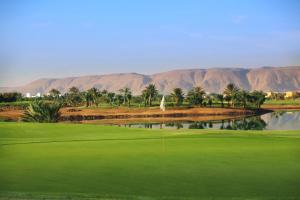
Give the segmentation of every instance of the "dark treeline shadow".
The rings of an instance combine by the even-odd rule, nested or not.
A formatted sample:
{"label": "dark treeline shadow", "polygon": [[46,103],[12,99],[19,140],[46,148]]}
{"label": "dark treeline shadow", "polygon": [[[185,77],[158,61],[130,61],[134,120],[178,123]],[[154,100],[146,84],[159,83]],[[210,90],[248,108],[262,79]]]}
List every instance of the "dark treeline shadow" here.
{"label": "dark treeline shadow", "polygon": [[255,117],[250,117],[239,119],[231,119],[219,121],[200,121],[192,122],[194,121],[184,122],[177,122],[155,123],[151,123],[131,124],[123,125],[126,127],[135,127],[137,126],[149,129],[158,128],[162,129],[163,125],[170,128],[179,129],[184,128],[184,124],[185,126],[186,124],[188,129],[209,129],[216,128],[214,129],[237,130],[263,130],[266,128],[267,124],[260,116],[253,116]]}
{"label": "dark treeline shadow", "polygon": [[177,129],[183,128],[183,123],[181,122],[169,122],[164,125],[167,127],[175,127]]}
{"label": "dark treeline shadow", "polygon": [[227,120],[227,122],[222,122],[220,129],[235,130],[262,130],[266,128],[267,124],[263,119],[258,116],[254,117],[244,118],[243,119],[235,120]]}

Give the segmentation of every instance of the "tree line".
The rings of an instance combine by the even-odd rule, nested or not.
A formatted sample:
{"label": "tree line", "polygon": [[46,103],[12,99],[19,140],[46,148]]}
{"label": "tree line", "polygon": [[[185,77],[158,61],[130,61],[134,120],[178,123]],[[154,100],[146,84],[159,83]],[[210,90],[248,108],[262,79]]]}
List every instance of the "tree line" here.
{"label": "tree line", "polygon": [[17,101],[22,100],[23,97],[21,93],[17,92],[8,92],[6,93],[0,93],[0,102],[13,102]]}
{"label": "tree line", "polygon": [[[143,90],[141,95],[133,95],[131,89],[126,87],[119,90],[118,93],[113,92],[109,92],[106,90],[100,90],[96,88],[92,88],[86,91],[81,91],[75,87],[71,87],[68,92],[62,95],[58,90],[54,89],[50,91],[48,96],[44,97],[45,99],[61,101],[64,106],[81,106],[85,105],[87,107],[95,106],[97,107],[101,104],[107,103],[113,106],[129,106],[133,103],[147,107],[151,107],[155,101],[159,102],[162,97],[154,84],[150,84]],[[247,91],[237,87],[236,85],[231,83],[227,85],[223,93],[219,94],[215,93],[207,94],[202,87],[194,87],[185,94],[181,88],[174,88],[170,95],[165,95],[166,101],[168,106],[181,106],[184,104],[191,106],[210,107],[214,106],[227,107],[257,108],[259,109],[265,100],[265,93],[261,91]]]}
{"label": "tree line", "polygon": [[[155,100],[159,100],[163,97],[159,93],[154,84],[150,84],[143,90],[141,95],[134,96],[129,88],[120,89],[118,93],[109,92],[105,90],[100,91],[96,88],[92,88],[86,91],[81,91],[75,87],[71,87],[68,92],[62,95],[58,90],[54,89],[50,91],[49,95],[42,97],[43,101],[38,100],[34,101],[30,104],[23,117],[23,121],[50,122],[57,122],[60,118],[60,113],[59,111],[62,106],[84,106],[89,107],[93,105],[97,106],[101,103],[105,102],[111,105],[123,105],[130,106],[131,102],[134,101],[145,106],[152,106]],[[265,94],[261,91],[257,91],[249,92],[239,88],[233,84],[228,84],[222,94],[218,94],[214,93],[210,94],[206,94],[205,90],[201,87],[195,87],[188,91],[186,96],[181,88],[174,88],[171,94],[166,96],[167,101],[172,102],[173,106],[181,106],[185,101],[189,106],[210,107],[220,105],[220,107],[233,107],[254,108],[258,109],[265,102]]]}
{"label": "tree line", "polygon": [[[53,101],[54,100],[62,104],[62,106],[68,106],[72,107],[77,106],[84,106],[89,107],[93,106],[97,107],[101,104],[108,104],[112,106],[129,106],[133,103],[140,106],[149,107],[153,106],[153,102],[159,103],[162,97],[154,84],[150,84],[142,91],[141,95],[133,95],[131,89],[126,87],[121,89],[117,92],[110,92],[106,90],[100,90],[94,87],[85,91],[81,91],[76,87],[71,87],[67,92],[63,94],[57,89],[51,89],[46,96],[33,98],[38,99]],[[191,106],[210,107],[214,106],[227,107],[259,108],[265,102],[265,94],[261,91],[254,91],[250,92],[237,87],[236,85],[231,83],[227,85],[222,94],[213,93],[207,94],[202,87],[193,87],[185,94],[181,88],[174,88],[170,94],[165,96],[167,106],[179,106],[186,105]],[[25,100],[21,93],[13,92],[11,93],[0,93],[0,102],[11,102]],[[31,99],[25,98],[29,100]]]}

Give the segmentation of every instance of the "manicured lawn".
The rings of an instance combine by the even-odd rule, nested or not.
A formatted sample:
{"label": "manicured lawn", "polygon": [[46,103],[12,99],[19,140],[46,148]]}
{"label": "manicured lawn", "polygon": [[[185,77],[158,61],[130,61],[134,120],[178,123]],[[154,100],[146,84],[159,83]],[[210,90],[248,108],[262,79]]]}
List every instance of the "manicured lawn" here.
{"label": "manicured lawn", "polygon": [[99,198],[108,199],[300,199],[300,131],[254,131],[180,130],[176,131],[164,130],[134,129],[93,125],[10,123],[0,122],[0,199],[95,199]]}
{"label": "manicured lawn", "polygon": [[287,99],[283,100],[266,100],[264,104],[265,105],[300,105],[300,99]]}

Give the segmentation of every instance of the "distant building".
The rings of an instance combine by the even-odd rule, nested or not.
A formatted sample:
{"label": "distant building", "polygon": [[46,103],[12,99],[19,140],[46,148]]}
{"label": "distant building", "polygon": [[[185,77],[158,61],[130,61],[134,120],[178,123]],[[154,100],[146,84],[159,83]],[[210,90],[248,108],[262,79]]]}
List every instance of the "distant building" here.
{"label": "distant building", "polygon": [[289,98],[293,98],[294,96],[294,92],[290,91],[286,91],[288,92],[285,92],[285,96],[284,97],[285,99]]}
{"label": "distant building", "polygon": [[266,98],[270,98],[273,96],[271,95],[280,94],[279,92],[269,91],[264,94],[266,94],[265,96]]}
{"label": "distant building", "polygon": [[265,97],[268,98],[270,98],[271,97],[273,92],[269,91],[268,93],[267,91]]}
{"label": "distant building", "polygon": [[26,93],[25,97],[27,98],[31,98],[40,97],[42,96],[41,93],[37,92],[39,93],[36,93],[36,95],[32,95],[32,97],[30,93]]}
{"label": "distant building", "polygon": [[284,97],[285,99],[292,98],[296,98],[300,97],[300,91],[299,90],[297,91],[289,91],[285,92],[285,96]]}

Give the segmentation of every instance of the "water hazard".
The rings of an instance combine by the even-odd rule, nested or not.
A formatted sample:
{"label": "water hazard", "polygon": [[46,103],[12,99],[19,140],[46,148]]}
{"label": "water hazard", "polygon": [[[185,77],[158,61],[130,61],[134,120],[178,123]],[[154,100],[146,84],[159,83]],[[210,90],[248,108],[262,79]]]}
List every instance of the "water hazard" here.
{"label": "water hazard", "polygon": [[300,130],[300,111],[278,111],[274,112],[265,114],[258,116],[254,116],[235,119],[222,120],[214,121],[172,121],[161,123],[130,123],[122,125],[118,125],[118,126],[138,128],[168,129],[216,129],[239,130]]}

